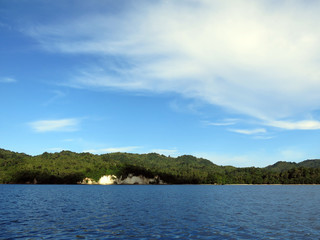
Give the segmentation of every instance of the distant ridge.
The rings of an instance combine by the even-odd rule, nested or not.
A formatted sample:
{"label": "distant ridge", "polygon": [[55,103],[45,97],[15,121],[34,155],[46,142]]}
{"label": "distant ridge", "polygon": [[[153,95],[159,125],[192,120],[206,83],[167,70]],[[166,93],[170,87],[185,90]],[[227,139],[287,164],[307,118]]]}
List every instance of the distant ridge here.
{"label": "distant ridge", "polygon": [[320,166],[320,159],[309,159],[311,160],[306,160],[302,162],[298,163],[298,166],[305,167],[315,168],[319,168]]}
{"label": "distant ridge", "polygon": [[148,178],[158,178],[169,184],[320,184],[320,159],[306,160],[299,163],[280,161],[264,168],[249,167],[243,168],[238,168],[231,166],[219,166],[206,159],[196,157],[189,155],[184,155],[177,157],[168,157],[157,153],[139,154],[117,152],[113,153],[97,155],[89,153],[77,153],[69,151],[64,151],[53,153],[44,152],[42,155],[32,156],[22,153],[18,153],[3,149],[0,149],[0,183],[26,183],[49,184],[75,184],[87,178],[97,181],[104,175],[112,175],[123,179],[130,175],[141,176]]}
{"label": "distant ridge", "polygon": [[320,159],[310,159],[298,163],[292,162],[279,161],[276,163],[272,165],[266,167],[266,169],[273,171],[280,172],[289,170],[295,168],[299,167],[314,168],[320,168]]}

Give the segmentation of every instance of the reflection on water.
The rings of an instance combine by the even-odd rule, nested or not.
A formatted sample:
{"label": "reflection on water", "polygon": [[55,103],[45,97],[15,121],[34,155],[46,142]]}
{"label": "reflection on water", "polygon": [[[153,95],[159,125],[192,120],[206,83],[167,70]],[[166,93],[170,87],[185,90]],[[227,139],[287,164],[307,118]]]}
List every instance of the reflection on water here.
{"label": "reflection on water", "polygon": [[96,186],[78,185],[0,185],[0,239],[14,239],[18,238],[33,239],[144,239],[277,239],[318,239],[320,235],[320,211],[318,207],[320,199],[320,186],[241,186],[167,185],[129,185]]}

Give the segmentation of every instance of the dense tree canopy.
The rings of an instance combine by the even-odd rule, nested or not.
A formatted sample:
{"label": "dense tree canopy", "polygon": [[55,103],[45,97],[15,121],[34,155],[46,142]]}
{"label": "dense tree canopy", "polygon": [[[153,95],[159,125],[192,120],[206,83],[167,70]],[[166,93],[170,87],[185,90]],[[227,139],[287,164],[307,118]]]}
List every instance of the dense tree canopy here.
{"label": "dense tree canopy", "polygon": [[164,181],[171,184],[320,184],[320,160],[309,160],[299,163],[279,162],[265,168],[237,168],[230,166],[219,166],[214,164],[208,160],[188,155],[184,155],[176,158],[164,156],[156,153],[142,154],[120,153],[115,153],[96,155],[89,153],[76,153],[68,151],[64,151],[57,153],[45,153],[36,156],[32,156],[21,153],[17,153],[2,149],[0,149],[0,183],[25,183],[60,184],[74,184],[87,177],[97,180],[102,176],[112,174],[118,177],[125,177],[129,174],[140,175],[147,177],[159,176]]}

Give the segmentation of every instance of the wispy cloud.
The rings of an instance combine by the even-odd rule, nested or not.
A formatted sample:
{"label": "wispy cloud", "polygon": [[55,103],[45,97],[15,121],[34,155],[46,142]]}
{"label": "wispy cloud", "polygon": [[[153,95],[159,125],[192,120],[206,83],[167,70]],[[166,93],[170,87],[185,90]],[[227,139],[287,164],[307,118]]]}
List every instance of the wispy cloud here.
{"label": "wispy cloud", "polygon": [[176,99],[169,103],[169,106],[173,111],[181,113],[187,113],[200,114],[199,109],[203,103],[199,103],[198,101],[179,101]]}
{"label": "wispy cloud", "polygon": [[229,131],[242,134],[249,135],[258,134],[262,134],[267,132],[266,129],[262,128],[259,128],[255,129],[228,129]]}
{"label": "wispy cloud", "polygon": [[39,132],[56,132],[54,131],[64,132],[77,131],[79,126],[79,119],[71,118],[67,119],[63,119],[49,120],[42,120],[36,121],[29,123],[29,124],[34,131]]}
{"label": "wispy cloud", "polygon": [[202,121],[204,125],[211,126],[226,126],[235,125],[238,121],[238,119],[224,119],[226,120],[216,122],[206,121]]}
{"label": "wispy cloud", "polygon": [[127,146],[125,147],[119,147],[109,148],[93,149],[84,150],[83,152],[89,152],[95,154],[111,153],[114,152],[131,152],[142,147],[137,146]]}
{"label": "wispy cloud", "polygon": [[4,78],[0,78],[0,83],[14,83],[18,81],[14,78],[10,77],[2,77]]}
{"label": "wispy cloud", "polygon": [[272,139],[275,137],[271,135],[267,136],[263,135],[256,135],[258,136],[254,136],[253,138],[259,140],[267,140]]}
{"label": "wispy cloud", "polygon": [[56,90],[52,91],[53,96],[50,99],[43,103],[44,106],[47,106],[53,103],[59,99],[60,99],[66,96],[67,95],[63,92],[59,90]]}
{"label": "wispy cloud", "polygon": [[290,130],[315,130],[320,129],[320,121],[312,120],[306,120],[302,121],[272,121],[267,123],[267,125],[269,125],[273,127],[285,129]]}
{"label": "wispy cloud", "polygon": [[[70,54],[89,54],[101,59],[99,66],[86,69],[69,81],[68,86],[91,88],[114,88],[134,91],[175,92],[187,97],[200,99],[223,108],[259,119],[270,119],[275,120],[297,116],[320,108],[320,65],[318,59],[320,52],[320,14],[320,2],[290,1],[277,2],[244,0],[234,1],[167,1],[151,2],[141,1],[142,7],[128,8],[120,13],[106,16],[99,13],[80,14],[75,18],[56,25],[38,25],[24,32],[37,39],[43,48],[49,51]],[[287,129],[304,128],[310,123],[290,124],[275,121],[272,125]],[[312,123],[307,129],[318,129],[317,124]],[[108,59],[108,63],[101,60]]]}

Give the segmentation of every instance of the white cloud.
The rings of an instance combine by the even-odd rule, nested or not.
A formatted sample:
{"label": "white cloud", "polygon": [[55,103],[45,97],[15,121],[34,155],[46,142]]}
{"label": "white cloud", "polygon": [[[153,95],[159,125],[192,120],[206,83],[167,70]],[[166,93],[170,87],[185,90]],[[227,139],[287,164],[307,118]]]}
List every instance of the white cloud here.
{"label": "white cloud", "polygon": [[42,120],[36,121],[29,123],[29,124],[34,131],[39,132],[49,132],[58,131],[63,132],[76,131],[78,130],[79,120],[74,118],[69,118],[71,119],[66,119],[46,120]]}
{"label": "white cloud", "polygon": [[225,120],[217,122],[203,121],[202,120],[203,124],[204,124],[208,126],[226,126],[235,125],[238,121],[238,119],[225,119]]}
{"label": "white cloud", "polygon": [[90,149],[82,151],[84,152],[89,152],[95,154],[111,153],[114,152],[130,152],[140,148],[142,147],[136,146],[127,146],[125,147],[108,148],[94,149]]}
{"label": "white cloud", "polygon": [[237,133],[249,135],[258,134],[266,133],[267,132],[266,129],[262,128],[259,128],[255,129],[228,129],[229,131]]}
{"label": "white cloud", "polygon": [[2,77],[4,78],[0,78],[0,83],[13,83],[17,82],[17,80],[11,77]]}
{"label": "white cloud", "polygon": [[279,128],[290,130],[315,130],[320,129],[320,121],[312,120],[306,120],[302,121],[294,121],[296,122],[290,121],[272,121],[266,124],[268,125]]}
{"label": "white cloud", "polygon": [[[176,92],[187,97],[200,99],[212,104],[221,106],[229,110],[263,120],[268,119],[274,120],[298,116],[320,108],[320,64],[318,60],[320,53],[320,3],[316,1],[280,1],[282,2],[245,0],[231,1],[191,1],[178,1],[142,2],[145,6],[127,9],[118,15],[86,14],[58,25],[43,25],[28,29],[27,33],[37,39],[44,48],[54,52],[91,54],[108,61],[92,68],[84,70],[67,84],[74,87],[115,88],[135,91]],[[287,129],[293,128],[276,122],[274,123]],[[109,60],[115,55],[116,61]]]}

